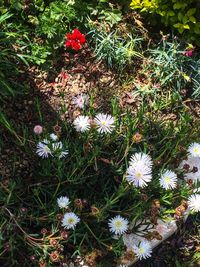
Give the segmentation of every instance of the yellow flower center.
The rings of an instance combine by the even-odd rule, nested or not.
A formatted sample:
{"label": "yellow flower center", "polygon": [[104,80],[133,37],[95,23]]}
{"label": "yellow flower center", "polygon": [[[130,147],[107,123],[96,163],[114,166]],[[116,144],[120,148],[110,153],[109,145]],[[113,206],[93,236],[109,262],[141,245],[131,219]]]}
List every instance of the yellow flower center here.
{"label": "yellow flower center", "polygon": [[145,251],[143,247],[140,247],[139,249],[139,253],[143,254]]}
{"label": "yellow flower center", "polygon": [[44,152],[48,153],[49,151],[49,150],[48,146],[44,146]]}
{"label": "yellow flower center", "polygon": [[199,148],[196,147],[193,149],[194,153],[197,153],[195,154],[199,153]]}
{"label": "yellow flower center", "polygon": [[169,176],[165,176],[167,177],[164,177],[164,180],[166,183],[170,183],[171,180]]}
{"label": "yellow flower center", "polygon": [[73,218],[69,218],[68,220],[68,224],[73,224],[75,220]]}
{"label": "yellow flower center", "polygon": [[120,228],[122,226],[122,222],[120,221],[116,221],[115,223],[115,227],[118,228]]}
{"label": "yellow flower center", "polygon": [[104,126],[106,126],[106,121],[104,120],[100,123]]}
{"label": "yellow flower center", "polygon": [[136,178],[139,179],[143,176],[142,175],[141,172],[136,172],[135,175]]}

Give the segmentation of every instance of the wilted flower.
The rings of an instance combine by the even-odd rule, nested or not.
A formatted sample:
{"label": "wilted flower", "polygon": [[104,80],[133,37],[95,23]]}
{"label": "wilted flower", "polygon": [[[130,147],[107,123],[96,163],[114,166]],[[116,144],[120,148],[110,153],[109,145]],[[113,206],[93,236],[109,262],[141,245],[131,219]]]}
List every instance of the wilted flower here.
{"label": "wilted flower", "polygon": [[190,196],[188,200],[188,206],[191,211],[196,212],[200,212],[200,194],[194,194]]}
{"label": "wilted flower", "polygon": [[53,128],[55,132],[55,133],[59,135],[60,134],[62,130],[61,125],[60,127],[57,123]]}
{"label": "wilted flower", "polygon": [[177,175],[173,172],[171,170],[167,170],[161,175],[160,179],[160,183],[161,187],[162,187],[167,190],[168,189],[172,189],[176,187],[177,183]]}
{"label": "wilted flower", "polygon": [[50,258],[52,262],[58,262],[59,260],[59,256],[60,258],[58,251],[53,251],[55,252],[50,253]]}
{"label": "wilted flower", "polygon": [[101,113],[97,115],[94,120],[96,124],[97,128],[97,131],[100,133],[111,133],[113,130],[115,126],[114,127],[115,119],[110,115]]}
{"label": "wilted flower", "polygon": [[43,127],[39,125],[36,125],[33,130],[35,134],[40,135],[43,131]]}
{"label": "wilted flower", "polygon": [[128,228],[128,221],[129,220],[125,219],[119,215],[115,217],[111,219],[110,219],[108,224],[111,232],[113,232],[115,234],[122,234],[126,232]]}
{"label": "wilted flower", "polygon": [[76,225],[80,220],[80,219],[76,214],[72,212],[67,212],[69,213],[65,213],[62,221],[62,226],[67,229],[74,229]]}
{"label": "wilted flower", "polygon": [[76,130],[76,131],[80,132],[84,132],[90,129],[90,121],[88,116],[85,116],[81,115],[79,116],[74,120],[73,124]]}
{"label": "wilted flower", "polygon": [[89,98],[88,95],[84,94],[82,94],[78,95],[78,96],[74,98],[72,103],[78,108],[82,109],[86,108],[84,107],[87,106],[89,102]]}
{"label": "wilted flower", "polygon": [[151,257],[152,249],[150,242],[149,242],[146,240],[142,240],[138,245],[134,245],[132,246],[133,250],[136,255],[140,260],[145,259]]}
{"label": "wilted flower", "polygon": [[200,158],[198,157],[194,157],[190,156],[185,160],[183,160],[179,166],[179,168],[183,169],[185,171],[184,176],[184,178],[187,182],[192,183],[194,182],[195,183],[198,181],[200,181]]}
{"label": "wilted flower", "polygon": [[57,203],[60,208],[67,208],[68,207],[70,202],[68,197],[64,197],[62,196],[58,198],[57,199]]}
{"label": "wilted flower", "polygon": [[92,215],[96,216],[97,215],[101,212],[100,211],[96,206],[91,206],[91,211]]}
{"label": "wilted flower", "polygon": [[50,239],[50,245],[55,246],[59,243],[58,242],[56,239]]}
{"label": "wilted flower", "polygon": [[133,142],[138,143],[141,141],[143,136],[141,135],[143,134],[141,134],[137,132],[137,133],[134,134],[132,138]]}
{"label": "wilted flower", "polygon": [[36,152],[40,157],[44,158],[48,158],[50,154],[52,157],[52,153],[49,147],[48,148],[49,141],[46,139],[42,140],[44,141],[38,143]]}

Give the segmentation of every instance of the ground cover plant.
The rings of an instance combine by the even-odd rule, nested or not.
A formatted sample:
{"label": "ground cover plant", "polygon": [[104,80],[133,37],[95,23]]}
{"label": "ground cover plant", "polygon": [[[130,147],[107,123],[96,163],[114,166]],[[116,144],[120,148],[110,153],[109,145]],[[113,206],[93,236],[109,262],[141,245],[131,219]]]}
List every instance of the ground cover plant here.
{"label": "ground cover plant", "polygon": [[[0,9],[2,13],[2,60],[16,72],[16,77],[9,76],[11,70],[2,65],[3,80],[10,85],[5,95],[6,85],[1,90],[0,167],[1,171],[0,182],[0,260],[1,266],[88,266],[161,266],[199,266],[199,223],[200,199],[199,184],[200,144],[199,131],[200,127],[199,78],[199,63],[198,48],[172,35],[162,35],[150,42],[149,34],[139,15],[128,10],[130,1],[95,1],[91,3],[87,1],[43,1],[19,2],[12,1]],[[154,250],[154,244],[162,240],[172,229],[176,229],[176,235]],[[183,220],[189,216],[186,224]]]}

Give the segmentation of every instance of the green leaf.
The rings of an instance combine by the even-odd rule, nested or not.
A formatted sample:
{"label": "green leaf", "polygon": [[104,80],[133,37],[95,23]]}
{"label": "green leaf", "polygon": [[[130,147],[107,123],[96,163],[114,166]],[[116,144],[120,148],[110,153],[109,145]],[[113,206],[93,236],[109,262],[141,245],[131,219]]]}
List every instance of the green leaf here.
{"label": "green leaf", "polygon": [[188,24],[184,24],[183,27],[185,29],[190,29],[190,26]]}
{"label": "green leaf", "polygon": [[175,15],[174,11],[170,10],[172,11],[167,12],[167,15],[170,16],[174,16]]}
{"label": "green leaf", "polygon": [[194,16],[190,16],[189,19],[192,23],[196,23],[196,18]]}
{"label": "green leaf", "polygon": [[187,13],[187,14],[189,17],[195,14],[196,10],[196,8],[192,8],[188,10]]}
{"label": "green leaf", "polygon": [[182,21],[183,17],[183,13],[182,12],[178,12],[178,20],[181,21]]}
{"label": "green leaf", "polygon": [[184,26],[180,23],[177,23],[172,26],[175,28],[182,28]]}
{"label": "green leaf", "polygon": [[185,24],[189,21],[188,20],[187,16],[184,16],[182,20],[183,24]]}
{"label": "green leaf", "polygon": [[180,9],[184,7],[184,4],[180,3],[176,3],[173,5],[173,9]]}

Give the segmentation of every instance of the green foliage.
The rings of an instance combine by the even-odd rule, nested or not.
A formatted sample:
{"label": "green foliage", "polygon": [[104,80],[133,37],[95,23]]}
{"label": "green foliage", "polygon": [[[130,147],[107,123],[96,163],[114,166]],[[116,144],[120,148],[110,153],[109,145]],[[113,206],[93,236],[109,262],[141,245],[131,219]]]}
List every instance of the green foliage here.
{"label": "green foliage", "polygon": [[[159,84],[163,88],[169,90],[179,91],[186,88],[189,90],[189,94],[199,98],[200,94],[200,76],[199,59],[194,56],[190,57],[185,55],[186,47],[185,50],[183,45],[178,43],[175,39],[171,41],[165,40],[164,36],[163,39],[159,45],[155,48],[149,50],[150,54],[150,58],[146,61],[146,68],[149,72],[148,76],[152,78],[155,84]],[[153,89],[151,86],[151,90]]]}
{"label": "green foliage", "polygon": [[[113,102],[113,111],[116,121],[116,128],[113,133],[106,135],[100,135],[93,129],[88,133],[76,133],[71,124],[64,122],[62,126],[62,134],[60,138],[64,147],[68,147],[70,154],[64,159],[59,159],[55,157],[44,159],[38,158],[35,153],[37,143],[44,138],[49,138],[49,134],[46,130],[40,137],[34,136],[31,132],[27,135],[31,142],[26,143],[26,153],[30,156],[33,170],[31,180],[27,183],[18,174],[14,174],[15,180],[9,183],[7,187],[3,187],[0,196],[0,202],[2,206],[0,211],[1,235],[2,244],[9,244],[9,251],[4,251],[4,247],[0,247],[1,259],[8,264],[4,266],[18,266],[23,257],[26,266],[31,264],[30,256],[35,255],[37,264],[42,258],[50,266],[58,266],[51,261],[50,254],[56,250],[50,241],[56,239],[61,261],[63,257],[69,259],[73,255],[83,255],[96,249],[101,250],[104,259],[99,259],[101,266],[112,266],[117,257],[121,256],[124,247],[121,239],[113,239],[108,227],[108,220],[118,214],[127,218],[131,222],[146,217],[153,201],[156,198],[160,199],[162,207],[160,211],[160,216],[173,213],[176,206],[182,199],[181,191],[185,190],[184,197],[187,197],[188,192],[181,181],[180,188],[169,192],[160,188],[158,182],[160,170],[164,167],[175,168],[174,156],[181,160],[185,155],[180,152],[179,145],[187,146],[189,142],[188,136],[193,140],[198,134],[191,132],[189,126],[192,121],[191,117],[183,115],[180,119],[173,123],[161,122],[156,115],[148,115],[148,105],[141,105],[134,117],[129,111],[123,114],[114,100]],[[127,183],[125,175],[130,156],[137,151],[144,151],[152,156],[154,161],[158,160],[162,161],[161,167],[155,165],[153,173],[154,178],[147,187],[141,189]],[[57,199],[60,195],[70,197],[70,210],[75,212],[81,219],[75,230],[69,229],[67,241],[62,238],[63,227],[59,218],[67,210],[58,208]],[[143,137],[140,143],[134,143],[132,137],[139,129],[139,123],[142,130]],[[86,200],[86,205],[81,208],[75,204],[77,199]],[[92,213],[92,206],[98,208],[98,214]],[[144,193],[149,197],[145,202],[141,197]],[[91,110],[84,110],[85,115],[91,114]],[[49,231],[45,234],[40,233],[43,228]],[[21,208],[26,208],[25,213]],[[22,254],[17,252],[22,249]],[[112,246],[112,250],[108,249]]]}
{"label": "green foliage", "polygon": [[0,94],[14,96],[16,92],[24,91],[23,86],[16,82],[16,76],[18,76],[19,72],[19,67],[16,65],[23,64],[21,63],[28,65],[28,63],[23,55],[20,50],[16,51],[14,47],[14,43],[15,41],[19,36],[19,35],[12,32],[10,28],[11,28],[11,25],[6,26],[5,22],[14,14],[6,13],[2,15],[0,15]]}
{"label": "green foliage", "polygon": [[68,5],[66,1],[63,2],[59,1],[55,1],[50,4],[38,18],[38,20],[36,23],[37,26],[36,29],[40,35],[44,35],[45,36],[49,39],[53,39],[55,45],[58,44],[62,45],[61,44],[63,40],[63,36],[65,35],[66,31],[69,27],[69,23],[75,19],[76,18],[76,14],[74,9],[72,6]]}
{"label": "green foliage", "polygon": [[133,59],[136,58],[141,58],[142,56],[140,52],[141,50],[141,43],[142,39],[138,37],[136,37],[131,34],[127,34],[126,38],[121,36],[115,31],[108,33],[101,31],[102,32],[94,31],[92,36],[95,44],[95,51],[94,51],[98,61],[105,60],[109,68],[114,68],[118,70],[119,72],[123,70],[126,66],[127,67],[133,66]]}
{"label": "green foliage", "polygon": [[200,5],[199,1],[193,0],[182,0],[184,1],[176,0],[151,0],[153,1],[147,0],[132,0],[131,5],[130,3],[131,8],[141,10],[141,12],[145,12],[155,14],[155,13],[161,16],[161,21],[166,25],[168,25],[175,29],[177,29],[180,34],[184,34],[190,41],[195,41],[199,46],[200,44],[199,40],[200,34]]}

